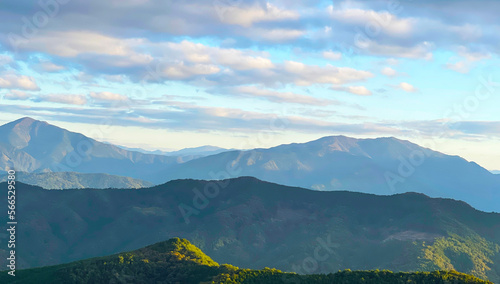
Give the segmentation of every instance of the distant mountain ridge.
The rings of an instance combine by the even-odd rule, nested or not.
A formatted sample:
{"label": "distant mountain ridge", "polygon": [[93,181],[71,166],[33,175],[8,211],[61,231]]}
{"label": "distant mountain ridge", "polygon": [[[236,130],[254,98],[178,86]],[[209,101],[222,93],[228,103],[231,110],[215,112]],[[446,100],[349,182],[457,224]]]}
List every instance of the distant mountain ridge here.
{"label": "distant mountain ridge", "polygon": [[215,146],[207,145],[198,147],[190,148],[186,148],[178,150],[167,151],[159,150],[147,150],[140,148],[131,148],[123,146],[117,145],[116,146],[124,149],[129,151],[133,151],[140,152],[146,154],[160,155],[171,156],[181,156],[183,157],[188,156],[197,157],[195,158],[216,154],[235,149],[227,149]]}
{"label": "distant mountain ridge", "polygon": [[[124,177],[105,174],[87,174],[71,172],[59,172],[37,173],[16,172],[16,180],[24,183],[41,187],[45,189],[72,189],[95,188],[99,189],[110,188],[144,188],[153,186],[153,184],[149,182],[128,177]],[[0,175],[0,182],[4,182],[7,181],[8,175]]]}
{"label": "distant mountain ridge", "polygon": [[30,118],[23,118],[7,124],[0,126],[0,170],[5,171],[13,166],[18,171],[35,173],[40,172],[69,172],[92,173],[104,173],[115,175],[126,176],[141,179],[144,175],[157,173],[167,169],[169,165],[184,162],[179,158],[160,155],[152,155],[124,150],[110,144],[102,143],[78,133],[71,132],[44,122],[34,120]]}
{"label": "distant mountain ridge", "polygon": [[179,161],[185,162],[199,158],[220,153],[224,152],[235,149],[227,149],[214,146],[207,145],[193,148],[185,148],[180,150],[170,151],[166,151],[158,150],[150,151],[139,148],[130,148],[122,146],[116,146],[129,151],[134,151],[146,154],[158,155],[171,156],[177,157]]}
{"label": "distant mountain ridge", "polygon": [[101,173],[130,177],[158,184],[177,179],[192,178],[207,180],[233,178],[243,176],[253,176],[259,179],[291,186],[298,186],[322,191],[345,190],[378,194],[388,194],[408,192],[420,192],[433,197],[446,197],[465,201],[481,210],[500,212],[500,203],[496,202],[500,197],[500,175],[495,175],[476,164],[459,157],[447,155],[421,147],[411,142],[392,138],[358,139],[341,136],[330,136],[306,143],[281,145],[267,149],[239,150],[230,150],[204,157],[190,156],[174,156],[154,155],[125,150],[115,146],[99,142],[80,134],[71,132],[49,124],[25,118],[0,126],[0,172],[15,164],[16,170],[35,173],[68,171],[84,173]]}
{"label": "distant mountain ridge", "polygon": [[[219,263],[231,263],[238,266],[258,269],[269,267],[300,273],[327,273],[349,268],[355,270],[388,269],[394,271],[428,271],[453,269],[498,283],[500,279],[500,214],[479,212],[465,203],[447,199],[433,199],[422,194],[410,193],[386,196],[341,191],[323,192],[274,184],[247,177],[220,181],[178,180],[147,189],[99,190],[94,189],[51,191],[19,183],[17,187],[22,196],[16,205],[18,222],[25,225],[17,228],[17,241],[22,244],[15,253],[22,256],[18,262],[18,269],[61,263],[137,249],[173,237],[187,238]],[[322,244],[321,259],[314,259],[315,251]],[[3,244],[8,236],[0,233],[0,240]],[[7,206],[7,198],[0,200],[0,206]],[[5,266],[5,258],[0,258],[0,265]],[[1,183],[0,188],[6,189],[6,183]],[[316,264],[311,267],[311,258]]]}
{"label": "distant mountain ridge", "polygon": [[345,190],[386,195],[407,192],[420,192],[433,197],[447,197],[465,201],[482,210],[500,212],[500,204],[495,201],[500,199],[500,176],[494,175],[477,164],[456,156],[447,155],[422,147],[410,142],[392,138],[358,139],[341,136],[332,136],[301,144],[297,143],[277,146],[267,149],[257,149],[245,151],[230,151],[193,160],[173,167],[160,176],[165,181],[189,177],[200,179],[226,178],[241,176],[251,176],[268,181],[291,186],[297,186],[319,190]]}

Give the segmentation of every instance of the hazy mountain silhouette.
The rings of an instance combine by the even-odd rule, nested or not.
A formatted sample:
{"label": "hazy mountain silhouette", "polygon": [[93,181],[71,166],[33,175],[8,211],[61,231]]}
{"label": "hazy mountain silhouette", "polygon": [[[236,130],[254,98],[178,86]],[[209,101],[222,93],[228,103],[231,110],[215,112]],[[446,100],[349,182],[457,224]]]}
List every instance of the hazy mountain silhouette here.
{"label": "hazy mountain silhouette", "polygon": [[[24,183],[41,187],[45,189],[67,189],[90,188],[97,188],[101,189],[106,188],[141,188],[153,186],[153,184],[149,182],[137,179],[126,177],[104,174],[90,174],[71,172],[58,172],[36,173],[32,173],[18,172],[16,175],[16,180]],[[0,175],[0,182],[7,181],[8,175]]]}
{"label": "hazy mountain silhouette", "polygon": [[[182,178],[215,179],[242,176],[253,176],[263,180],[291,186],[297,186],[319,190],[345,190],[379,194],[389,194],[413,191],[423,193],[433,197],[447,197],[463,200],[482,210],[500,212],[500,176],[491,173],[473,162],[469,162],[460,157],[447,155],[421,147],[410,142],[393,138],[357,139],[341,136],[322,138],[308,143],[283,145],[267,149],[257,149],[246,151],[231,151],[197,159],[175,166],[157,177],[164,181]],[[162,182],[152,177],[150,179],[157,183]]]}
{"label": "hazy mountain silhouette", "polygon": [[0,169],[4,171],[13,166],[17,171],[32,172],[61,172],[100,173],[140,178],[146,174],[159,173],[170,165],[180,162],[176,157],[172,157],[160,155],[151,155],[125,150],[109,144],[102,143],[78,133],[71,132],[47,123],[27,118],[23,118],[13,122],[0,126]]}
{"label": "hazy mountain silhouette", "polygon": [[[191,148],[186,148],[179,150],[165,151],[159,150],[155,150],[151,151],[140,148],[130,148],[118,145],[115,146],[125,149],[129,151],[135,151],[147,154],[160,155],[172,156],[176,156],[183,157],[183,160],[186,161],[198,158],[216,154],[231,150],[227,149],[209,145]],[[230,149],[233,150],[235,149]]]}
{"label": "hazy mountain silhouette", "polygon": [[[257,149],[244,151],[234,150],[195,159],[189,156],[174,156],[154,155],[125,150],[109,144],[99,142],[80,134],[71,132],[49,124],[28,118],[24,118],[7,124],[0,127],[0,169],[6,170],[10,165],[14,165],[18,171],[35,172],[56,171],[70,171],[84,173],[103,173],[136,178],[159,184],[170,180],[186,178],[208,179],[219,179],[243,176],[253,176],[263,180],[293,186],[297,186],[319,190],[345,190],[379,194],[389,194],[413,191],[423,193],[433,197],[447,197],[465,201],[481,210],[500,212],[500,175],[495,175],[473,162],[468,162],[460,157],[447,155],[421,147],[410,142],[393,138],[358,139],[341,136],[326,137],[306,143],[282,145],[267,149]],[[176,153],[183,155],[193,150]]]}

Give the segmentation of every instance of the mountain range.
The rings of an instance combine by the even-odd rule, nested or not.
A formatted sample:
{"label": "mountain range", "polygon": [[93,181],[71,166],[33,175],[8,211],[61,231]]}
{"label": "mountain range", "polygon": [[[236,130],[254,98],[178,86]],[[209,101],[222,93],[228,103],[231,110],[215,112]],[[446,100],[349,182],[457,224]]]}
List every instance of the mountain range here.
{"label": "mountain range", "polygon": [[180,157],[144,154],[139,152],[128,151],[106,143],[102,143],[78,133],[71,132],[44,122],[34,120],[30,118],[23,118],[0,127],[0,170],[6,171],[9,167],[14,167],[17,171],[30,172],[68,172],[91,173],[104,173],[141,179],[145,174],[160,173],[167,169],[169,165],[183,162]]}
{"label": "mountain range", "polygon": [[[0,127],[0,170],[5,170],[13,164],[18,171],[35,172],[59,172],[102,173],[130,177],[158,184],[177,179],[191,178],[208,180],[232,178],[243,176],[253,176],[262,180],[323,191],[345,190],[386,195],[395,193],[418,192],[434,197],[444,197],[462,200],[481,210],[500,212],[500,175],[495,175],[473,162],[469,162],[461,157],[447,155],[422,147],[410,142],[393,138],[358,139],[341,136],[330,136],[306,143],[282,145],[267,149],[239,150],[230,150],[212,155],[197,157],[191,156],[201,152],[177,152],[177,156],[156,155],[127,150],[108,144],[102,143],[77,133],[71,132],[49,124],[28,118],[24,118],[7,124]],[[225,149],[215,149],[216,153]]]}
{"label": "mountain range", "polygon": [[388,270],[378,271],[356,271],[346,270],[326,275],[300,275],[293,273],[285,273],[275,269],[266,268],[262,270],[241,269],[229,264],[220,265],[214,261],[186,239],[173,238],[167,241],[157,243],[137,250],[55,266],[17,271],[15,279],[4,272],[0,276],[0,282],[5,283],[88,283],[98,284],[119,283],[209,283],[217,284],[226,283],[256,283],[260,284],[295,283],[313,283],[317,284],[338,283],[383,283],[390,284],[419,283],[453,283],[457,284],[468,283],[492,283],[473,276],[453,271],[416,272],[412,273],[394,273]]}
{"label": "mountain range", "polygon": [[[41,187],[45,189],[72,189],[95,188],[99,189],[110,188],[141,188],[153,186],[153,184],[149,182],[128,177],[124,177],[105,174],[87,174],[72,172],[56,172],[34,173],[16,172],[16,180],[24,183]],[[8,178],[8,174],[0,175],[0,182],[5,182]]]}
{"label": "mountain range", "polygon": [[190,148],[185,148],[180,150],[170,151],[155,150],[151,151],[149,150],[145,150],[141,148],[132,148],[116,145],[119,147],[126,150],[140,152],[146,154],[160,155],[171,156],[178,156],[183,157],[184,162],[185,161],[207,156],[216,154],[230,150],[235,150],[233,149],[227,149],[215,146],[206,145],[198,147]]}
{"label": "mountain range", "polygon": [[[270,183],[247,177],[233,179],[216,181],[178,180],[147,189],[93,189],[53,191],[19,183],[16,189],[20,194],[16,204],[18,228],[16,234],[19,245],[16,254],[23,256],[18,261],[18,268],[46,266],[133,250],[174,237],[186,238],[207,253],[217,262],[257,269],[272,267],[285,271],[303,274],[327,273],[344,269],[362,270],[387,269],[394,271],[428,271],[453,269],[498,283],[500,279],[500,214],[480,212],[462,201],[429,197],[415,192],[387,196],[341,191],[322,192]],[[3,244],[8,238],[6,233],[1,233],[0,239]],[[0,206],[7,207],[7,199],[2,199]],[[6,190],[8,184],[2,183],[0,187]],[[0,265],[5,266],[5,258],[1,258]]]}

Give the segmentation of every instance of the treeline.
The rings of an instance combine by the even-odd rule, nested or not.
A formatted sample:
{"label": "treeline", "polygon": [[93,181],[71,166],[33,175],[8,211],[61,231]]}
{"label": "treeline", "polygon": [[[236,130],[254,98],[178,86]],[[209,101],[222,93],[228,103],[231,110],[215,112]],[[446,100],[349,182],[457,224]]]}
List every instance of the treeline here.
{"label": "treeline", "polygon": [[223,273],[218,276],[211,282],[215,284],[235,284],[239,283],[250,284],[284,283],[293,284],[307,284],[320,283],[329,284],[333,283],[344,284],[370,283],[383,284],[406,284],[410,283],[441,284],[476,283],[492,283],[467,274],[451,271],[417,272],[406,273],[402,272],[398,273],[394,273],[386,270],[382,271],[354,271],[346,270],[331,274],[305,275],[301,275],[290,273],[284,273],[278,270],[272,269],[266,269],[262,270],[238,270],[231,273]]}
{"label": "treeline", "polygon": [[435,284],[488,283],[492,283],[467,274],[451,271],[396,273],[387,270],[361,271],[346,270],[331,274],[301,275],[293,273],[286,273],[276,269],[266,268],[261,270],[243,269],[227,264],[219,265],[190,242],[183,239],[175,238],[168,241],[155,244],[135,251],[104,257],[90,259],[62,265],[17,271],[16,277],[12,277],[3,272],[0,278],[0,283],[91,283],[95,284],[122,283],[170,283],[189,284],[193,283],[214,284],[273,284],[282,283],[286,284],[331,283],[345,283],[406,284],[410,283]]}

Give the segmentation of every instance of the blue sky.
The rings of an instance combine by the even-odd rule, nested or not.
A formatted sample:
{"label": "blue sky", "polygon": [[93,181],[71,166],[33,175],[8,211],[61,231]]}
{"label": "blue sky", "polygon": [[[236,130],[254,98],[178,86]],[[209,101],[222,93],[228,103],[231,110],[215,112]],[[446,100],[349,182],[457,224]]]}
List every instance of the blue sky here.
{"label": "blue sky", "polygon": [[248,1],[236,0],[190,1],[116,0],[107,1],[43,0],[4,3],[0,11],[0,122],[4,123],[25,116],[41,119],[100,140],[131,147],[150,149],[176,149],[210,144],[230,148],[268,147],[284,143],[304,142],[328,135],[344,135],[358,137],[394,136],[477,162],[490,170],[500,169],[500,73],[499,69],[500,25],[496,12],[500,10],[500,1],[412,1],[408,0],[394,1]]}

